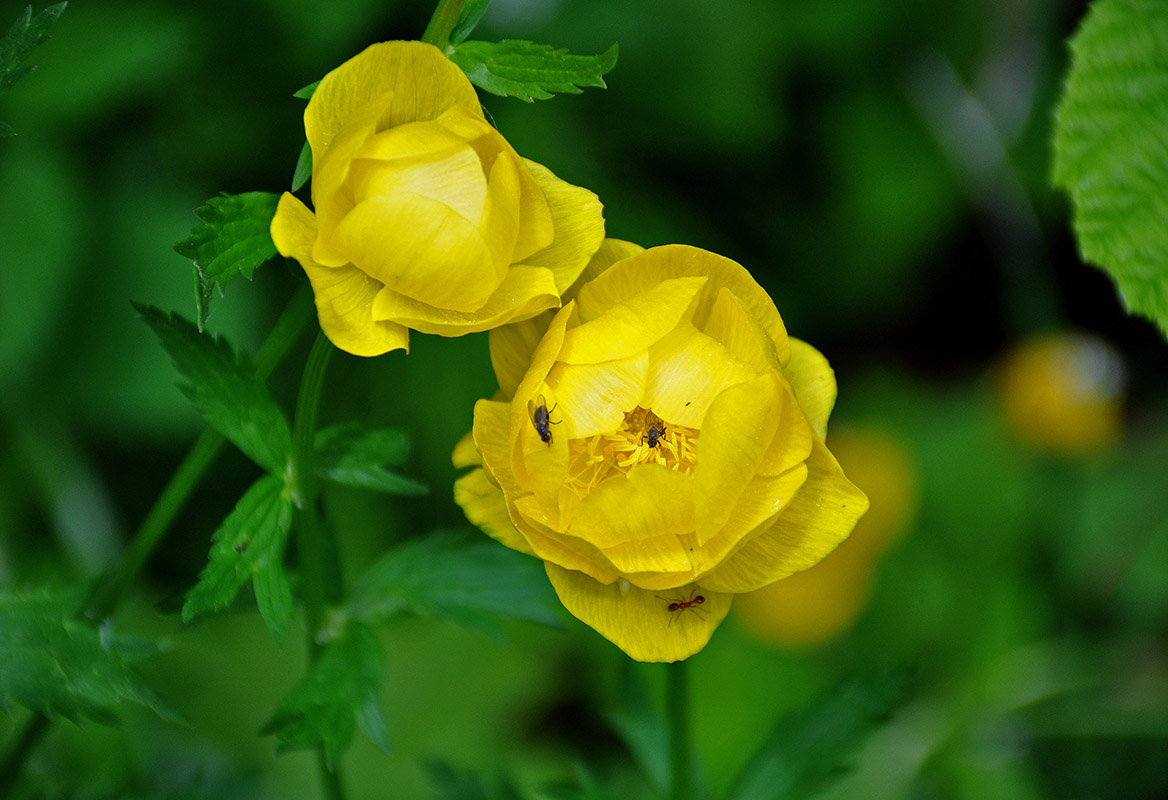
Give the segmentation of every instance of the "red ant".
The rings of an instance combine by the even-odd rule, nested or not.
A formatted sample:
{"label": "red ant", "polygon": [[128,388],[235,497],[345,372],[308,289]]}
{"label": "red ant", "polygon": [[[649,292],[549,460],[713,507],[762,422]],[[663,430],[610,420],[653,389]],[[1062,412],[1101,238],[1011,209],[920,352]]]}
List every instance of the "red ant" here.
{"label": "red ant", "polygon": [[698,589],[694,588],[687,599],[683,599],[680,597],[670,599],[659,596],[657,598],[667,603],[667,611],[672,615],[668,625],[670,626],[684,611],[688,610],[700,616],[707,610],[697,607],[705,602],[705,596],[696,593]]}

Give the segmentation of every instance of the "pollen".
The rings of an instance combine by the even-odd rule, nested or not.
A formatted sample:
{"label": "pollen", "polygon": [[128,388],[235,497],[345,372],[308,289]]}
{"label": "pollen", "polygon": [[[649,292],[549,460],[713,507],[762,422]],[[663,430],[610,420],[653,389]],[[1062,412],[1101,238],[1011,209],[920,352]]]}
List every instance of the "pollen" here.
{"label": "pollen", "polygon": [[639,406],[625,414],[620,428],[614,432],[599,434],[569,441],[569,469],[567,485],[579,498],[586,495],[603,480],[614,475],[626,473],[635,465],[652,462],[691,475],[696,461],[697,429],[670,423],[650,410]]}

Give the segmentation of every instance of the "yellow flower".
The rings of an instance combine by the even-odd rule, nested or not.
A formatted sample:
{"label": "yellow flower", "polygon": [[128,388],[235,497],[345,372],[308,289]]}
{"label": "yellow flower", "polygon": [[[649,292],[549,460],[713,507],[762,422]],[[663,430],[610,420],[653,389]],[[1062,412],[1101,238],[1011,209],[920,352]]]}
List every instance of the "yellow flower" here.
{"label": "yellow flower", "polygon": [[560,294],[574,282],[604,238],[601,205],[593,192],[565,183],[539,164],[521,158],[483,116],[476,93],[462,71],[430,44],[400,41],[375,44],[322,78],[305,111],[305,128],[313,159],[312,197],[315,214],[290,193],[283,194],[270,230],[279,253],[299,260],[313,286],[321,327],[337,348],[368,357],[408,346],[408,329],[453,337],[528,318],[560,304]]}
{"label": "yellow flower", "polygon": [[1007,419],[1018,438],[1038,448],[1067,456],[1081,456],[1102,450],[1115,443],[1120,436],[1124,367],[1118,352],[1097,338],[1067,333],[1054,333],[1023,342],[1007,355],[998,374],[999,397]]}
{"label": "yellow flower", "polygon": [[904,531],[915,513],[919,491],[915,463],[902,441],[888,434],[865,431],[833,432],[831,448],[848,473],[873,501],[873,509],[857,524],[850,537],[820,563],[803,572],[742,596],[734,606],[736,616],[762,638],[788,647],[811,647],[827,642],[845,630],[855,620],[869,596],[877,560],[896,537]]}
{"label": "yellow flower", "polygon": [[733,598],[815,564],[844,539],[867,507],[867,498],[848,481],[822,442],[836,390],[833,372],[820,352],[788,336],[773,302],[742,266],[709,252],[679,245],[645,249],[608,239],[558,313],[490,332],[491,358],[501,389],[496,399],[477,402],[471,441],[465,439],[454,452],[456,466],[482,465],[457,481],[454,495],[469,519],[505,545],[540,558],[564,607],[639,661],[676,661],[700,651],[725,616]]}

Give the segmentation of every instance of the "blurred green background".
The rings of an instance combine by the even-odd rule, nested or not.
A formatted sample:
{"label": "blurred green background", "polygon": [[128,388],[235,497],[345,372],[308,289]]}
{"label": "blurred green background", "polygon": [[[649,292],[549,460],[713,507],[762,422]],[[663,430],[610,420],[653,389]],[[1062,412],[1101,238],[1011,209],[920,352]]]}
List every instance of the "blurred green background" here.
{"label": "blurred green background", "polygon": [[[679,241],[719,252],[746,265],[772,295],[792,334],[816,344],[832,361],[841,387],[832,432],[880,437],[898,455],[882,468],[878,452],[851,447],[869,476],[902,471],[893,488],[859,485],[899,509],[841,590],[856,611],[797,641],[733,615],[691,664],[696,746],[712,791],[723,791],[780,714],[842,678],[901,663],[913,667],[911,700],[869,743],[833,798],[1156,798],[1168,795],[1168,392],[1164,342],[1149,323],[1125,317],[1107,277],[1077,260],[1065,199],[1048,187],[1052,111],[1067,62],[1065,43],[1086,5],[1048,0],[926,2],[755,0],[495,0],[474,38],[528,38],[588,54],[621,44],[608,89],[531,104],[485,95],[485,108],[518,151],[601,195],[610,235],[649,246]],[[0,582],[9,589],[78,583],[111,565],[203,424],[179,392],[167,357],[130,306],[131,299],[194,315],[190,263],[169,249],[198,222],[192,211],[214,193],[286,189],[304,136],[297,90],[375,41],[420,36],[433,6],[411,0],[72,1],[32,61],[40,68],[0,98],[0,117],[20,133],[0,144]],[[180,728],[132,711],[121,728],[61,725],[30,760],[29,771],[45,797],[160,796],[174,786],[202,787],[184,796],[318,797],[311,754],[279,756],[257,731],[302,673],[302,641],[275,645],[255,614],[227,614],[183,628],[173,610],[205,562],[210,534],[257,473],[241,454],[223,456],[115,621],[121,631],[170,637],[171,650],[146,666],[153,681],[192,723]],[[505,643],[423,619],[383,631],[388,677],[382,692],[394,753],[385,756],[359,737],[345,764],[352,798],[433,796],[423,764],[434,757],[471,771],[510,770],[523,788],[566,778],[586,759],[631,798],[644,793],[605,722],[627,669],[620,651],[568,618],[563,631],[515,627]],[[494,392],[485,334],[450,340],[414,335],[411,350],[367,361],[339,354],[331,364],[321,424],[359,418],[407,428],[415,441],[409,472],[433,488],[428,498],[393,500],[334,488],[326,497],[351,576],[396,541],[465,522],[451,499],[450,449],[470,425],[473,401]],[[254,353],[303,277],[294,263],[275,261],[216,301],[208,327]],[[311,337],[306,336],[271,382],[290,407]],[[1030,344],[1036,335],[1082,333],[1059,347]],[[0,2],[0,27],[15,21],[24,4]],[[636,665],[634,672],[659,689],[662,668]],[[778,619],[807,612],[775,605]]]}

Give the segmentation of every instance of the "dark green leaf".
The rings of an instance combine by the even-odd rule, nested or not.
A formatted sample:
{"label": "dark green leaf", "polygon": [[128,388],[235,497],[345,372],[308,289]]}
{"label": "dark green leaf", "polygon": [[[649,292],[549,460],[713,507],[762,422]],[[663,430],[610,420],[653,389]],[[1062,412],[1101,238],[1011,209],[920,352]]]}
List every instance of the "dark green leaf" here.
{"label": "dark green leaf", "polygon": [[293,607],[291,590],[283,568],[283,555],[292,517],[292,503],[289,492],[281,479],[266,474],[247,491],[214,536],[208,564],[201,573],[197,584],[188,594],[181,614],[186,622],[205,612],[221,610],[230,606],[243,586],[252,580],[258,607],[267,625],[278,639],[283,638]]}
{"label": "dark green leaf", "polygon": [[404,544],[388,554],[363,576],[352,591],[348,610],[352,617],[371,624],[387,621],[404,614],[435,616],[490,634],[498,633],[497,620],[511,618],[558,626],[557,601],[539,561],[511,551],[491,541],[436,532],[423,539]]}
{"label": "dark green leaf", "polygon": [[307,100],[311,98],[319,84],[321,80],[318,80],[303,87],[295,92],[293,96],[299,99]]}
{"label": "dark green leaf", "polygon": [[467,770],[459,769],[443,761],[437,760],[428,760],[423,766],[434,789],[434,796],[439,800],[520,800],[520,794],[508,777],[499,775],[482,776]]}
{"label": "dark green leaf", "polygon": [[466,39],[478,24],[489,6],[491,0],[466,0],[449,38],[449,42],[453,45],[458,45]]}
{"label": "dark green leaf", "polygon": [[669,745],[669,735],[664,719],[652,708],[643,681],[630,669],[627,694],[619,710],[608,714],[608,721],[621,739],[655,791],[661,796],[666,796],[670,785]]}
{"label": "dark green leaf", "polygon": [[62,2],[46,8],[33,18],[31,4],[10,28],[0,41],[0,91],[8,89],[27,73],[32,70],[31,66],[19,66],[30,56],[34,49],[49,38],[48,32],[68,3]]}
{"label": "dark green leaf", "polygon": [[354,424],[344,424],[319,431],[316,437],[316,472],[318,476],[343,485],[400,495],[422,495],[428,492],[428,487],[390,471],[385,467],[403,464],[408,454],[408,439],[400,429],[370,429]]}
{"label": "dark green leaf", "polygon": [[878,728],[905,699],[907,682],[903,671],[879,671],[822,694],[808,705],[781,718],[773,733],[745,766],[727,800],[806,800],[817,795],[834,780],[851,768],[851,760],[865,739]]}
{"label": "dark green leaf", "polygon": [[276,735],[278,752],[316,748],[323,746],[329,768],[333,768],[350,743],[357,726],[381,748],[388,751],[384,721],[377,695],[384,671],[379,643],[369,627],[351,622],[339,637],[329,642],[322,650],[307,676],[281,704],[262,732]]}
{"label": "dark green leaf", "polygon": [[29,594],[0,594],[0,705],[11,711],[14,702],[51,717],[60,716],[76,721],[83,717],[106,723],[116,721],[115,711],[127,702],[152,709],[165,719],[178,719],[177,713],[151,690],[133,670],[133,663],[161,651],[155,644],[125,639],[112,633],[108,625],[98,629],[76,619],[76,604],[43,591]]}
{"label": "dark green leaf", "polygon": [[1083,259],[1104,268],[1114,279],[1127,310],[1151,318],[1168,336],[1168,191],[1168,149],[1164,145],[1164,132],[1168,126],[1168,21],[1168,6],[1158,0],[1099,0],[1093,4],[1079,32],[1071,39],[1072,63],[1056,119],[1053,183],[1069,191],[1074,209],[1074,227]]}
{"label": "dark green leaf", "polygon": [[0,138],[15,136],[17,132],[11,126],[4,122],[0,122]]}
{"label": "dark green leaf", "polygon": [[312,152],[309,144],[305,142],[298,157],[293,174],[291,189],[293,192],[297,191],[311,178],[313,166],[312,159]]}
{"label": "dark green leaf", "polygon": [[[222,287],[240,273],[250,281],[256,268],[275,255],[277,251],[270,235],[270,227],[279,199],[277,194],[265,192],[251,192],[237,195],[223,195],[211,199],[194,213],[205,223],[194,228],[190,236],[174,245],[176,252],[193,261],[203,283]],[[201,313],[198,322],[201,331],[205,322],[205,316]]]}
{"label": "dark green leaf", "polygon": [[615,44],[602,54],[594,56],[569,55],[566,50],[519,40],[505,40],[497,43],[474,41],[463,42],[451,52],[450,57],[467,75],[472,82],[484,90],[500,96],[514,96],[529,102],[535,99],[548,99],[555,93],[580,93],[583,87],[606,87],[603,76],[615,66],[619,50]]}
{"label": "dark green leaf", "polygon": [[282,473],[291,448],[291,436],[287,421],[264,384],[258,377],[251,361],[242,351],[236,352],[223,338],[199,333],[194,325],[177,314],[167,314],[151,306],[135,304],[136,309],[154,330],[183,378],[179,387],[209,424],[269,472]]}

